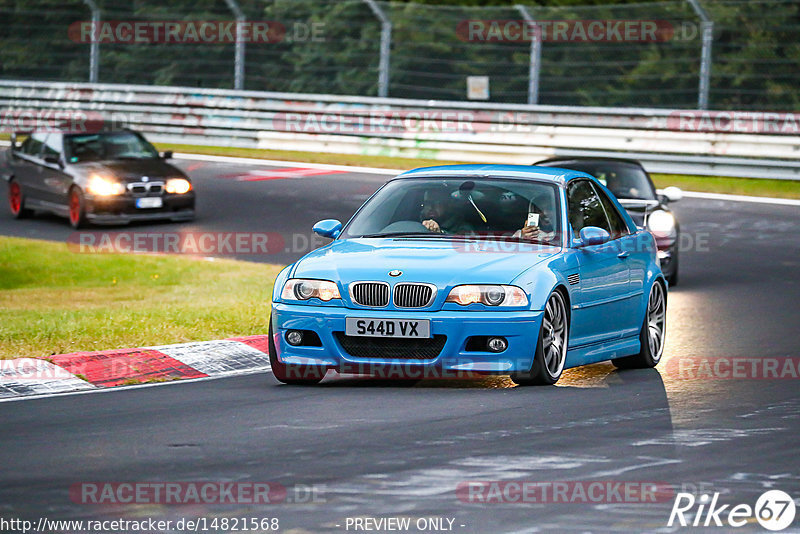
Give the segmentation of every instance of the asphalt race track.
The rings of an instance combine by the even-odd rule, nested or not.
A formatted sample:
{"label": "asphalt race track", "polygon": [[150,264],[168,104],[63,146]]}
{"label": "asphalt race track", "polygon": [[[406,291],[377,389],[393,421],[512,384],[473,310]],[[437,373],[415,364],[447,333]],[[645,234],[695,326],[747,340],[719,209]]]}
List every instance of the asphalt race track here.
{"label": "asphalt race track", "polygon": [[[454,532],[672,532],[692,529],[666,526],[674,500],[672,493],[653,502],[472,503],[455,489],[469,481],[490,481],[654,483],[698,495],[719,492],[720,504],[753,504],[765,490],[779,489],[800,498],[798,443],[800,432],[800,375],[783,379],[721,378],[719,373],[688,380],[677,362],[718,358],[779,359],[800,356],[800,285],[797,274],[800,263],[800,210],[792,206],[686,199],[674,206],[685,234],[681,255],[681,282],[669,295],[667,344],[664,359],[656,370],[617,371],[608,363],[566,371],[557,388],[516,388],[504,377],[448,382],[428,380],[413,385],[331,374],[318,388],[281,386],[270,374],[133,388],[108,392],[0,403],[0,516],[59,519],[278,517],[282,532],[345,532],[348,518],[450,518]],[[274,232],[293,244],[274,254],[240,257],[283,264],[305,253],[299,235],[309,236],[311,223],[327,217],[345,220],[386,177],[348,173],[242,181],[225,176],[251,173],[252,167],[182,161],[195,179],[200,216],[191,225],[138,225],[124,230]],[[286,502],[266,505],[92,505],[73,501],[68,492],[73,483],[92,482],[154,482],[223,481],[279,483],[288,489]],[[0,218],[0,234],[65,241],[72,232],[65,220],[45,216],[29,221],[12,221],[5,210]],[[739,532],[764,531],[753,520]],[[306,502],[308,489],[315,490],[315,502]]]}

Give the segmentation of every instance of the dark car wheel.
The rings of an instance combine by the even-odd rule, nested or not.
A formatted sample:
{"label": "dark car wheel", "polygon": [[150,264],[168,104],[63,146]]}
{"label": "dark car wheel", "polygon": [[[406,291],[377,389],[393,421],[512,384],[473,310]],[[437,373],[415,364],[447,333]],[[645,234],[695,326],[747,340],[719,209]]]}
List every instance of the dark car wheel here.
{"label": "dark car wheel", "polygon": [[275,348],[272,323],[272,319],[270,316],[269,339],[269,358],[273,374],[277,380],[285,384],[294,385],[314,385],[319,383],[325,376],[328,369],[312,366],[286,365],[278,360],[276,346]]}
{"label": "dark car wheel", "polygon": [[652,286],[643,324],[640,333],[641,350],[637,355],[611,360],[617,368],[648,368],[655,367],[659,362],[663,352],[665,340],[666,312],[666,293],[663,284],[656,280]]}
{"label": "dark car wheel", "polygon": [[520,386],[535,385],[550,385],[555,384],[562,374],[566,357],[569,329],[569,320],[564,298],[559,291],[555,291],[550,297],[546,306],[532,366],[530,371],[526,373],[518,373],[511,376],[512,380]]}
{"label": "dark car wheel", "polygon": [[33,212],[32,210],[25,208],[25,196],[21,186],[17,181],[12,179],[9,183],[8,195],[9,201],[9,206],[12,216],[17,219],[22,219],[31,216]]}
{"label": "dark car wheel", "polygon": [[80,189],[74,186],[70,191],[69,196],[69,220],[72,227],[76,229],[82,228],[86,224],[85,203],[83,195]]}

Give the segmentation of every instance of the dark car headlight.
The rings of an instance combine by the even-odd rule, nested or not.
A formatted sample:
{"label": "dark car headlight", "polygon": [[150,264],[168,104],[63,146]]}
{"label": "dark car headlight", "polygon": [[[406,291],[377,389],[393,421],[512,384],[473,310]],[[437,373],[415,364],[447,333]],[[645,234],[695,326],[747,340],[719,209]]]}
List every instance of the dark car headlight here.
{"label": "dark car headlight", "polygon": [[302,301],[317,298],[325,302],[335,299],[341,298],[337,284],[331,281],[308,279],[290,279],[285,283],[280,297],[285,300],[297,300]]}
{"label": "dark car headlight", "polygon": [[656,210],[650,214],[647,220],[647,228],[655,235],[659,237],[671,237],[675,235],[676,231],[676,224],[675,217],[669,212],[661,210]]}
{"label": "dark car headlight", "polygon": [[86,185],[86,191],[91,195],[104,197],[109,196],[117,196],[125,193],[125,186],[114,178],[98,174],[90,175]]}
{"label": "dark car headlight", "polygon": [[165,189],[167,193],[174,194],[183,194],[187,193],[192,190],[192,184],[187,179],[181,178],[171,178],[166,181]]}
{"label": "dark car headlight", "polygon": [[445,302],[452,302],[460,305],[465,306],[475,303],[479,303],[493,307],[515,307],[526,306],[529,302],[524,290],[516,286],[506,285],[460,285],[453,288],[447,298]]}

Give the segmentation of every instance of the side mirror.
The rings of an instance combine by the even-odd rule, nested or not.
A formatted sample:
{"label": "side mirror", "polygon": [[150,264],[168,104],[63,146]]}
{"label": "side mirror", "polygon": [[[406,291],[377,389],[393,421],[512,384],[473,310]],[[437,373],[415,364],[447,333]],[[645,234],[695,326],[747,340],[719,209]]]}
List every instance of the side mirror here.
{"label": "side mirror", "polygon": [[611,236],[608,231],[598,227],[588,226],[580,230],[580,238],[578,242],[579,246],[590,246],[603,244],[609,241]]}
{"label": "side mirror", "polygon": [[334,239],[340,235],[342,227],[342,223],[338,220],[334,219],[328,219],[317,222],[312,228],[313,232],[322,237]]}
{"label": "side mirror", "polygon": [[48,164],[61,166],[61,162],[59,157],[58,156],[50,155],[46,155],[48,156],[44,156],[43,161]]}
{"label": "side mirror", "polygon": [[675,186],[671,186],[664,189],[660,194],[669,202],[677,202],[682,199],[683,193],[681,189]]}
{"label": "side mirror", "polygon": [[164,151],[162,154],[162,159],[168,160],[173,158],[173,151],[169,150],[168,151]]}

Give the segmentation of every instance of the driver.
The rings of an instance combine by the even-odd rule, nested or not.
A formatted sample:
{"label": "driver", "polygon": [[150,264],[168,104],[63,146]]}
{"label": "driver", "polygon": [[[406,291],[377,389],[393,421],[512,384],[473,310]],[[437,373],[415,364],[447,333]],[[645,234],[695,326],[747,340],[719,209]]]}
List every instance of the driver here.
{"label": "driver", "polygon": [[420,216],[420,220],[427,230],[436,233],[461,234],[471,233],[475,230],[469,223],[465,221],[463,212],[456,204],[457,201],[446,191],[442,190],[427,190],[424,195]]}

